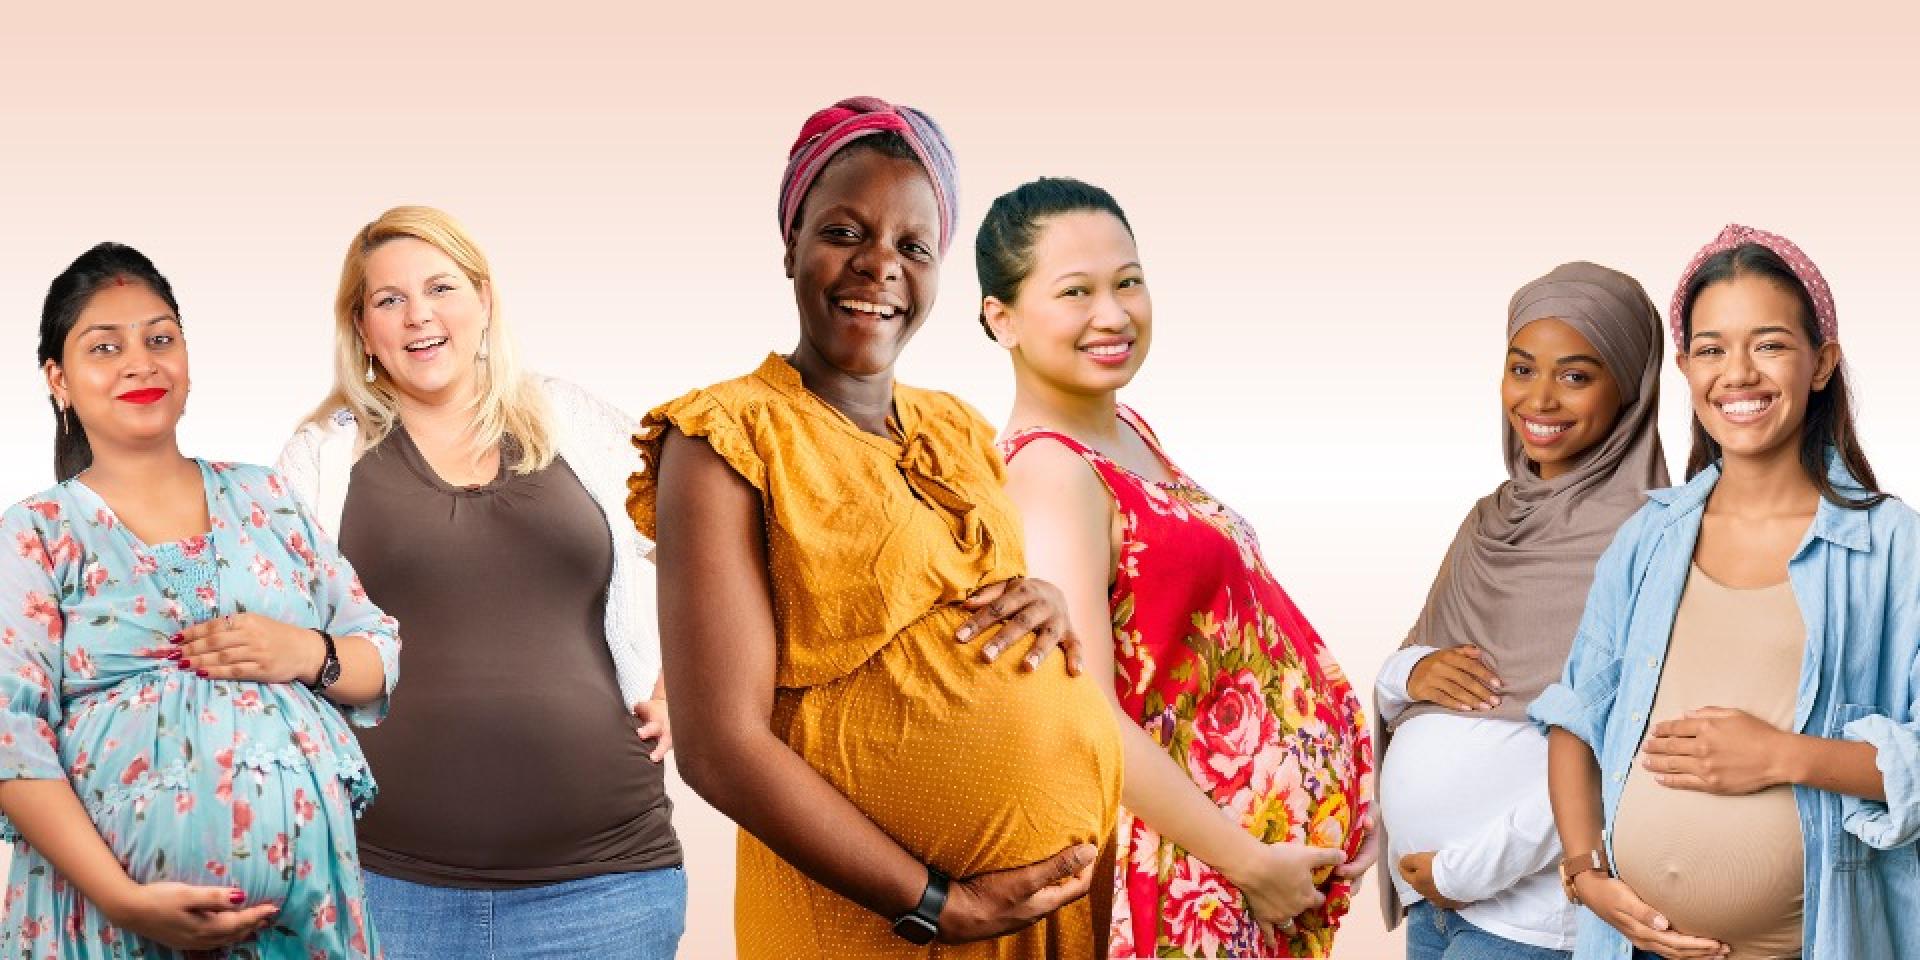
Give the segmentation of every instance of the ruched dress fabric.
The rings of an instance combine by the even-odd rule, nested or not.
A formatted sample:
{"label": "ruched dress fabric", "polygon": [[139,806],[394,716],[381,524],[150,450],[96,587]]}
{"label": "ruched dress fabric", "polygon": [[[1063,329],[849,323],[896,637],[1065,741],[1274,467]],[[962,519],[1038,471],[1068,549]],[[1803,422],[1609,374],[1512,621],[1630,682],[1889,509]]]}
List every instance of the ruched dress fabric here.
{"label": "ruched dress fabric", "polygon": [[[895,386],[896,440],[868,434],[807,390],[791,365],[772,354],[754,374],[687,394],[647,414],[636,437],[646,465],[631,481],[630,511],[642,534],[654,537],[660,444],[667,425],[705,441],[762,495],[778,646],[772,730],[911,854],[955,877],[1035,863],[1077,842],[1105,843],[1114,826],[1122,771],[1117,730],[1093,677],[1070,677],[1057,653],[1032,672],[1019,670],[1014,655],[989,665],[979,659],[979,642],[958,644],[953,634],[970,616],[959,604],[977,588],[1025,574],[1022,536],[989,424],[949,394]],[[742,958],[1091,958],[1095,949],[1091,907],[1084,898],[1019,933],[981,943],[916,947],[893,934],[887,920],[815,883],[743,830],[739,837],[736,885],[736,947]]]}
{"label": "ruched dress fabric", "polygon": [[[168,660],[171,634],[221,615],[250,611],[289,624],[369,639],[382,657],[388,693],[397,677],[397,625],[369,602],[344,557],[312,527],[278,476],[260,467],[201,462],[211,530],[205,535],[146,545],[82,481],[69,481],[9,509],[0,523],[0,725],[0,778],[69,780],[104,841],[137,882],[168,880],[241,889],[250,903],[281,903],[274,923],[251,941],[201,956],[271,960],[378,957],[378,941],[365,919],[363,879],[356,852],[354,818],[375,796],[375,784],[348,723],[374,724],[386,714],[387,696],[346,713],[302,684],[204,679]],[[185,956],[114,926],[5,822],[13,849],[0,936],[0,956],[80,960]]]}

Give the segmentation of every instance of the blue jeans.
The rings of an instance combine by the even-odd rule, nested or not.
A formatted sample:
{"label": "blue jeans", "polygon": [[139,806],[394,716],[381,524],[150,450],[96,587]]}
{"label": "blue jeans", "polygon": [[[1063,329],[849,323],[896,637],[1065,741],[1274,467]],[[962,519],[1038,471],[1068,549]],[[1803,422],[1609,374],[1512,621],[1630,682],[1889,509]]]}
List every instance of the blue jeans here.
{"label": "blue jeans", "polygon": [[1415,904],[1407,913],[1407,960],[1570,960],[1571,952],[1548,949],[1502,938],[1473,925],[1453,911],[1441,909],[1424,900]]}
{"label": "blue jeans", "polygon": [[500,890],[481,890],[423,885],[366,872],[368,911],[388,960],[567,960],[590,957],[602,960],[673,960],[684,929],[687,893],[684,869],[678,866],[648,871],[612,874],[528,888]]}

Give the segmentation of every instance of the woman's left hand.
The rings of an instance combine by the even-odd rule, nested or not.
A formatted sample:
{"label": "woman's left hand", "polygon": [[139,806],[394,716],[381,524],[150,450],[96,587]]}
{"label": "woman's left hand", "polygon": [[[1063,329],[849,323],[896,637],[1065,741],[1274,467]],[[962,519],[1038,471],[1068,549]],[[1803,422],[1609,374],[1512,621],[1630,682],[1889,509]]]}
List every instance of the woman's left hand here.
{"label": "woman's left hand", "polygon": [[661,762],[672,749],[673,742],[667,699],[663,696],[657,696],[651,699],[635,704],[632,709],[633,714],[641,723],[637,730],[638,735],[642,740],[654,739],[655,745],[648,758],[656,763]]}
{"label": "woman's left hand", "polygon": [[1777,770],[1784,751],[1782,731],[1744,711],[1718,707],[1705,707],[1655,725],[1643,747],[1642,765],[1662,786],[1725,796],[1747,795],[1788,781]]}
{"label": "woman's left hand", "polygon": [[981,650],[983,658],[990,662],[1019,639],[1032,634],[1034,641],[1021,666],[1027,670],[1034,670],[1056,646],[1063,649],[1069,674],[1078,676],[1083,667],[1082,643],[1071,628],[1064,593],[1048,582],[1030,578],[1016,577],[978,589],[963,602],[962,607],[977,611],[956,633],[956,640],[964,644],[997,624],[999,628]]}
{"label": "woman's left hand", "polygon": [[253,612],[224,615],[189,627],[172,638],[177,647],[173,659],[186,669],[206,678],[281,683],[307,680],[316,676],[325,660],[325,643],[315,630],[294,626]]}
{"label": "woman's left hand", "polygon": [[1449,899],[1440,893],[1434,880],[1433,865],[1437,851],[1423,851],[1403,855],[1398,864],[1401,877],[1427,900],[1442,909],[1456,911],[1462,909],[1466,903]]}
{"label": "woman's left hand", "polygon": [[1377,862],[1379,854],[1379,842],[1380,832],[1376,827],[1375,814],[1370,810],[1362,828],[1365,832],[1360,846],[1353,858],[1334,870],[1335,878],[1346,881],[1356,881]]}

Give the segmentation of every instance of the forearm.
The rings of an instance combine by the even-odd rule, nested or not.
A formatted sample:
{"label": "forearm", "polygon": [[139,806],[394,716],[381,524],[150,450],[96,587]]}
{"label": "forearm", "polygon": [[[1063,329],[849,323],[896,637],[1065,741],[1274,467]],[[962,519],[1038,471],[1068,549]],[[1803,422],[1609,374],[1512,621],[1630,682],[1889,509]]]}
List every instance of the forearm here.
{"label": "forearm", "polygon": [[1114,703],[1123,749],[1124,775],[1122,787],[1122,804],[1161,835],[1207,863],[1231,875],[1239,868],[1254,839],[1218,808],[1186,772],[1167,754],[1166,750]]}
{"label": "forearm", "polygon": [[1477,831],[1439,849],[1433,863],[1434,883],[1447,898],[1468,902],[1486,899],[1541,871],[1558,863],[1562,849],[1556,834],[1557,828],[1547,784],[1542,778],[1515,805]]}
{"label": "forearm", "polygon": [[1877,764],[1877,748],[1871,743],[1788,733],[1777,756],[1780,767],[1777,777],[1778,782],[1802,785],[1825,791],[1884,802],[1886,798],[1885,780]]}
{"label": "forearm", "polygon": [[680,773],[696,793],[810,878],[885,918],[913,910],[927,884],[926,868],[791,749],[764,728],[721,735],[711,720],[689,720],[678,743]]}
{"label": "forearm", "polygon": [[1601,849],[1603,842],[1604,818],[1601,800],[1600,769],[1591,748],[1576,736],[1560,728],[1553,728],[1549,734],[1549,791],[1557,830],[1563,851],[1571,855]]}
{"label": "forearm", "polygon": [[105,913],[114,916],[138,884],[131,879],[101,837],[67,780],[0,780],[0,809],[33,849],[41,855],[69,882]]}

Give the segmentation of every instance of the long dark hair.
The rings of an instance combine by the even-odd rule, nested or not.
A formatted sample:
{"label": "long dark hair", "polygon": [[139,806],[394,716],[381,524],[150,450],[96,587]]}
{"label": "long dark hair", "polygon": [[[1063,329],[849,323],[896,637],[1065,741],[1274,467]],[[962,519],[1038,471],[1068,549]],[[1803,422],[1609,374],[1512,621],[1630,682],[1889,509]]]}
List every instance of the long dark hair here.
{"label": "long dark hair", "polygon": [[[1106,212],[1118,219],[1131,235],[1131,226],[1119,204],[1108,191],[1075,179],[1044,177],[1024,184],[994,200],[977,233],[975,248],[976,269],[983,300],[988,296],[1009,304],[1015,299],[1019,287],[1033,268],[1033,248],[1044,220],[1071,212]],[[994,336],[982,310],[978,321],[991,340]]]}
{"label": "long dark hair", "polygon": [[[1859,443],[1843,357],[1824,389],[1811,391],[1803,425],[1799,455],[1802,468],[1828,502],[1847,509],[1870,509],[1890,496],[1880,490],[1873,471]],[[1810,293],[1788,264],[1770,249],[1756,243],[1745,243],[1706,260],[1687,283],[1682,309],[1682,344],[1690,343],[1692,330],[1691,312],[1700,293],[1710,286],[1745,276],[1763,277],[1789,292],[1799,302],[1803,329],[1816,350],[1825,342],[1816,322],[1816,310]],[[1721,458],[1722,451],[1695,413],[1691,426],[1692,444],[1687,467],[1689,480]],[[1835,448],[1854,479],[1870,495],[1857,500],[1838,492],[1828,475],[1827,448]]]}
{"label": "long dark hair", "polygon": [[[43,369],[48,361],[62,366],[66,341],[82,313],[100,290],[120,280],[142,283],[164,301],[177,318],[179,309],[169,283],[148,258],[130,246],[104,241],[83,253],[53,279],[44,302],[39,331],[38,364]],[[55,418],[54,468],[57,480],[67,481],[91,465],[93,454],[82,422],[69,411],[63,413],[57,401],[48,396]]]}

